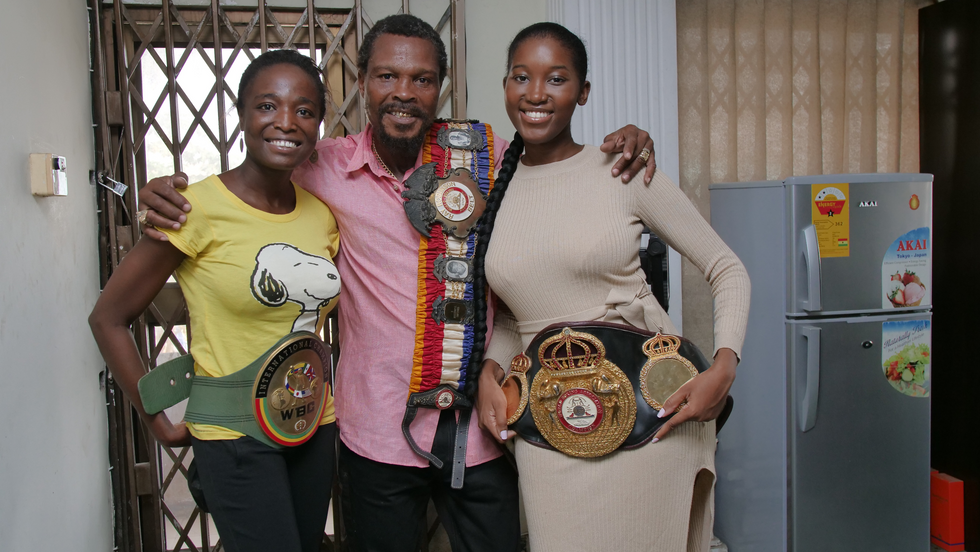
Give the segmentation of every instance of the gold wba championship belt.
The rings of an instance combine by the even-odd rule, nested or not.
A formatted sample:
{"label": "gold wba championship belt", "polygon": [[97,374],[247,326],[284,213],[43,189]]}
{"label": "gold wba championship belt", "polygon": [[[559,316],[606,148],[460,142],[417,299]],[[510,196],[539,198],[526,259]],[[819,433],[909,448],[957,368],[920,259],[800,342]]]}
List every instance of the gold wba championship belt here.
{"label": "gold wba championship belt", "polygon": [[695,345],[679,337],[649,332],[628,326],[599,322],[577,322],[551,325],[536,335],[527,351],[514,358],[503,388],[508,400],[508,425],[531,444],[554,448],[568,455],[585,458],[600,457],[621,448],[635,448],[648,442],[669,417],[657,418],[665,401],[685,383],[711,366]]}

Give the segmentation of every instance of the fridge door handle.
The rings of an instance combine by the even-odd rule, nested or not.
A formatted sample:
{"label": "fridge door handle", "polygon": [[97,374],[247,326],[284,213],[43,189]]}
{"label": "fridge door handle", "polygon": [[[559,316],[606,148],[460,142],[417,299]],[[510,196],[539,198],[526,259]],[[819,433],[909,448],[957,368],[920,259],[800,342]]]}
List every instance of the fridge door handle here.
{"label": "fridge door handle", "polygon": [[807,299],[800,301],[802,309],[809,312],[819,311],[822,309],[821,302],[820,260],[819,253],[819,249],[815,227],[811,225],[804,228],[802,232],[801,243],[801,249],[803,250],[806,267]]}
{"label": "fridge door handle", "polygon": [[801,432],[807,432],[815,426],[819,391],[820,357],[820,339],[821,331],[819,327],[804,326],[801,333],[806,340],[806,368],[804,392],[800,405],[799,417]]}

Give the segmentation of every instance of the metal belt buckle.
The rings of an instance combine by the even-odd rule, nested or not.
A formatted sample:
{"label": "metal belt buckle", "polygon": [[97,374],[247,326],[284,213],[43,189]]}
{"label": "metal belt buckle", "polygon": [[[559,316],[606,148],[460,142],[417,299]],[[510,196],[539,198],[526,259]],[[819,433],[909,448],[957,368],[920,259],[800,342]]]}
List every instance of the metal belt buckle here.
{"label": "metal belt buckle", "polygon": [[664,404],[674,392],[686,383],[698,375],[697,369],[690,361],[679,354],[679,350],[681,342],[676,336],[658,334],[643,343],[643,350],[648,359],[642,368],[640,374],[640,386],[642,395],[648,404],[658,410],[662,410]]}
{"label": "metal belt buckle", "polygon": [[616,450],[632,431],[636,417],[636,401],[632,385],[621,369],[606,359],[605,347],[599,339],[588,333],[574,331],[567,327],[558,334],[544,341],[538,349],[538,356],[541,367],[529,388],[529,404],[535,424],[545,439],[559,451],[572,456],[589,458],[602,456]]}

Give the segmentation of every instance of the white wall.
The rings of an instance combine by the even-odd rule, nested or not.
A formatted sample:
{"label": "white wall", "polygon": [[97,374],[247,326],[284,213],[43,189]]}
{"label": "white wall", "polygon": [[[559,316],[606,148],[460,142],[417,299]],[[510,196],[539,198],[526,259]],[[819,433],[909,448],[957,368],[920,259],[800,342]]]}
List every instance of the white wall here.
{"label": "white wall", "polygon": [[[78,0],[33,0],[4,3],[4,14],[0,21],[0,103],[4,110],[0,135],[0,221],[0,384],[4,392],[0,405],[0,548],[6,552],[67,550],[104,552],[111,550],[111,514],[108,472],[106,414],[98,377],[104,366],[85,321],[99,293],[95,192],[88,183],[88,172],[94,165],[92,110],[88,64],[88,23],[85,2]],[[54,153],[68,157],[69,197],[36,198],[29,193],[28,158],[30,152]]]}
{"label": "white wall", "polygon": [[506,54],[510,41],[521,29],[533,23],[547,20],[546,0],[471,0],[466,4],[467,16],[467,43],[468,116],[491,124],[497,134],[509,140],[513,137],[515,130],[504,109],[503,80],[506,73]]}

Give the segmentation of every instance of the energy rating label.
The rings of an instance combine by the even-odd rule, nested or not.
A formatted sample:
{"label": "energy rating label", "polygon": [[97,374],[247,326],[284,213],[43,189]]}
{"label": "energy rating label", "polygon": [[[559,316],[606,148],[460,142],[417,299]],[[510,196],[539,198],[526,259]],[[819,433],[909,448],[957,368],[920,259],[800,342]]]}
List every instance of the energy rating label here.
{"label": "energy rating label", "polygon": [[836,184],[811,184],[812,202],[812,221],[816,231],[820,258],[849,257],[849,183],[838,183]]}

